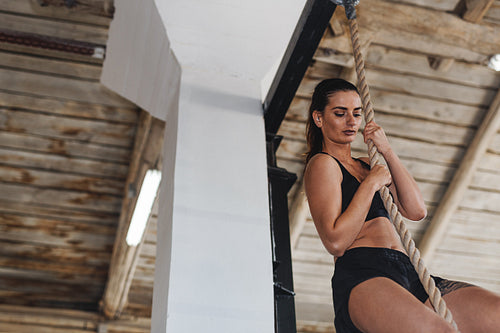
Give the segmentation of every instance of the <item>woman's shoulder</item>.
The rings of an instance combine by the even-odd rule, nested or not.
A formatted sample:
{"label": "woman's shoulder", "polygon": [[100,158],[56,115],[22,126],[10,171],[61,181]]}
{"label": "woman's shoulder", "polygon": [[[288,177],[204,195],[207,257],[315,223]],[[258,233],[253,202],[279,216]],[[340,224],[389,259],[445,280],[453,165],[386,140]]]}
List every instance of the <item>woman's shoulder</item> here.
{"label": "woman's shoulder", "polygon": [[342,174],[340,167],[336,159],[329,155],[324,153],[318,153],[312,157],[308,162],[305,169],[304,178],[308,178],[313,175],[324,176],[329,175]]}

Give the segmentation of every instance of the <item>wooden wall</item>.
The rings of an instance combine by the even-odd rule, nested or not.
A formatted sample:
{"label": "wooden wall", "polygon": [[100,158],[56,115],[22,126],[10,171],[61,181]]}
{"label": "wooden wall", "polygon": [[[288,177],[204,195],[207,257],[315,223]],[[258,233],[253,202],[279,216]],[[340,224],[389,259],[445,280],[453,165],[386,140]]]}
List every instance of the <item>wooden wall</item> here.
{"label": "wooden wall", "polygon": [[[85,55],[26,45],[22,41],[2,40],[0,46],[0,303],[36,306],[47,306],[96,310],[104,289],[119,215],[138,116],[138,108],[103,87],[99,82],[102,59]],[[64,7],[40,7],[37,1],[11,1],[1,0],[0,5],[0,31],[10,34],[56,39],[67,44],[83,43],[104,49],[110,17],[71,11]]]}
{"label": "wooden wall", "polygon": [[124,316],[124,318],[115,321],[109,321],[102,318],[98,314],[72,310],[68,310],[44,308],[38,308],[19,306],[0,305],[0,332],[33,333],[31,332],[44,333],[150,333],[150,320]]}

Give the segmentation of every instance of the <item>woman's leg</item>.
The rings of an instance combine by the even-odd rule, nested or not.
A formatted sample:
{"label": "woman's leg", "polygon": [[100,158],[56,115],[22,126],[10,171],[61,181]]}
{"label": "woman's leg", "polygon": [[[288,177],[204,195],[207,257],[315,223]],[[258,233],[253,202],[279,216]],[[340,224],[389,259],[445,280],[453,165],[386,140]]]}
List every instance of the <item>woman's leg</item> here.
{"label": "woman's leg", "polygon": [[479,287],[470,285],[464,288],[455,289],[454,284],[459,282],[449,281],[451,290],[449,293],[443,292],[443,298],[451,312],[456,323],[461,333],[500,332],[500,297],[486,290]]}
{"label": "woman's leg", "polygon": [[408,291],[395,282],[387,278],[381,277],[377,277],[363,282],[352,289],[350,296],[348,305],[350,317],[356,327],[365,333],[383,333],[402,332],[409,333],[424,332],[428,333],[435,332],[444,333],[455,332],[452,327],[436,314],[433,310],[426,306]]}

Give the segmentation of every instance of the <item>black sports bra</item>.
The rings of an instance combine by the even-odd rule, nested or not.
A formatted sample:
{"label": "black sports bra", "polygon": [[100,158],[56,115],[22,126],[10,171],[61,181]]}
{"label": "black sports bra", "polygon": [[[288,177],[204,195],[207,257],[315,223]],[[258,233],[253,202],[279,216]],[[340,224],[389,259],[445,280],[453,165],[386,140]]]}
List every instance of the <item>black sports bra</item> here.
{"label": "black sports bra", "polygon": [[[342,213],[346,210],[352,199],[354,195],[360,186],[360,182],[354,176],[350,174],[344,166],[333,156],[325,152],[319,152],[323,154],[330,156],[335,159],[339,165],[342,172],[343,178],[341,185],[342,193]],[[374,196],[368,213],[366,217],[365,221],[371,220],[377,217],[384,217],[389,218],[389,214],[385,208],[379,192],[377,191]],[[370,169],[369,165],[363,161],[358,159],[362,164],[362,165],[368,169]]]}

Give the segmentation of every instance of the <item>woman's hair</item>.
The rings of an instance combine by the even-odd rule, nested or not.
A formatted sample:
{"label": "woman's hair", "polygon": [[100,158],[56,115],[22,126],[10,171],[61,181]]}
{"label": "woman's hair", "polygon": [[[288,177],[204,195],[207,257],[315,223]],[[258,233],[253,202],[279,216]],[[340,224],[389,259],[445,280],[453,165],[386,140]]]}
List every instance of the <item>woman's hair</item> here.
{"label": "woman's hair", "polygon": [[313,112],[316,111],[323,112],[325,107],[329,102],[329,97],[333,94],[339,91],[354,91],[359,94],[359,93],[355,85],[345,80],[336,78],[334,79],[327,79],[320,82],[316,87],[313,94],[309,110],[309,113],[306,126],[306,136],[308,151],[306,154],[306,164],[316,154],[322,151],[323,147],[323,135],[321,129],[317,127],[313,119]]}

